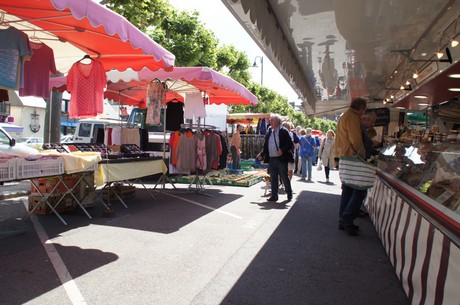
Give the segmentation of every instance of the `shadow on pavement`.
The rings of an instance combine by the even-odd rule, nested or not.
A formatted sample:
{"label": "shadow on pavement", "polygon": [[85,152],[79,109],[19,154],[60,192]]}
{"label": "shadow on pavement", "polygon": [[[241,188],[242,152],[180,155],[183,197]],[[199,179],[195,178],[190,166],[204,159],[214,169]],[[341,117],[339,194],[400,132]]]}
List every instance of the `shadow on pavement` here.
{"label": "shadow on pavement", "polygon": [[368,305],[409,304],[408,300],[369,218],[358,218],[357,223],[361,228],[360,236],[355,237],[349,236],[337,229],[337,218],[340,196],[322,193],[302,191],[297,197],[289,212],[225,298],[221,304],[339,304]]}
{"label": "shadow on pavement", "polygon": [[[0,298],[2,304],[23,304],[33,299],[61,286],[62,285],[44,249],[38,239],[29,239],[29,248],[17,253],[13,255],[1,256],[1,274],[7,274],[7,277],[0,276]],[[62,246],[58,244],[53,244],[64,261],[70,261],[74,263],[65,265],[74,279],[82,275],[92,271],[117,260],[118,256],[112,253],[105,252],[95,249],[82,249],[78,247],[70,246]],[[56,304],[68,302],[63,300],[56,300]],[[1,247],[7,246],[2,242]]]}

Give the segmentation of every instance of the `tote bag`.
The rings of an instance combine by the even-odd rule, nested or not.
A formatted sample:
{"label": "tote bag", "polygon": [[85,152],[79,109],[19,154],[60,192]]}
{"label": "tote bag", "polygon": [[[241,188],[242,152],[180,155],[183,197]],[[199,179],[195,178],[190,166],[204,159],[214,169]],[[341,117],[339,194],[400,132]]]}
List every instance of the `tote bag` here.
{"label": "tote bag", "polygon": [[365,190],[373,187],[376,175],[376,169],[374,165],[370,163],[365,160],[360,156],[358,151],[357,155],[349,157],[341,157],[339,161],[339,176],[342,183],[350,187],[361,190]]}

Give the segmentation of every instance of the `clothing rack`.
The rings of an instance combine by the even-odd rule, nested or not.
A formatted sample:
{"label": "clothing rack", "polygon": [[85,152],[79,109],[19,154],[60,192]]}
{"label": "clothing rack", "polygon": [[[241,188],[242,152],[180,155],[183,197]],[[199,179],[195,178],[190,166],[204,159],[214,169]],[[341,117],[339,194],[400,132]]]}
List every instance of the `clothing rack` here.
{"label": "clothing rack", "polygon": [[[209,184],[212,185],[207,175],[199,175],[198,173],[198,169],[196,169],[194,178],[192,180],[189,185],[187,189],[187,191],[189,191],[194,189],[196,193],[207,196],[211,197],[215,197],[207,193],[205,193],[205,188],[206,180],[208,180]],[[181,128],[189,129],[197,131],[208,130],[214,131],[218,130],[216,126],[197,123],[188,123],[184,124],[181,124]],[[192,186],[195,185],[195,187]]]}

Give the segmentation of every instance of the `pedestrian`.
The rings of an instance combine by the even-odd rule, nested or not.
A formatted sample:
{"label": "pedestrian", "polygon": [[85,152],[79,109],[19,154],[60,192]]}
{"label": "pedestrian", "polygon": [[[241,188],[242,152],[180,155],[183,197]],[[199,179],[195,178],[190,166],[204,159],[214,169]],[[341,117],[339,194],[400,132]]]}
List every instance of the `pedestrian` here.
{"label": "pedestrian", "polygon": [[[365,113],[361,118],[361,123],[363,143],[366,152],[365,159],[369,159],[373,156],[378,155],[378,151],[375,147],[381,144],[377,141],[371,140],[377,135],[376,131],[374,127],[377,117],[376,113],[371,111]],[[360,209],[358,212],[357,216],[362,217],[366,216],[368,213],[364,205],[364,201],[360,204]]]}
{"label": "pedestrian", "polygon": [[238,123],[236,130],[232,135],[230,151],[232,158],[232,169],[240,169],[241,151],[240,152],[241,139],[240,134],[243,128],[243,126],[239,124]]}
{"label": "pedestrian", "polygon": [[319,135],[315,135],[314,137],[315,143],[316,146],[314,155],[313,160],[313,166],[316,166],[319,158],[319,149],[321,144],[321,140],[319,139]]}
{"label": "pedestrian", "polygon": [[300,162],[301,160],[299,154],[300,146],[299,141],[301,136],[300,132],[302,128],[300,127],[302,126],[297,126],[293,131],[294,137],[295,157],[294,164],[295,162],[294,174],[300,173],[301,169],[301,165]]}
{"label": "pedestrian", "polygon": [[[363,140],[363,135],[361,122],[361,118],[364,114],[367,106],[367,101],[362,98],[356,98],[352,100],[349,108],[340,118],[337,125],[334,152],[335,156],[339,158],[355,156],[358,152],[364,159],[366,153],[364,149]],[[342,191],[339,212],[339,220],[338,229],[343,230],[350,235],[354,236],[358,234],[359,227],[353,223],[359,211],[362,202],[365,198],[367,194],[367,190],[361,190],[354,188],[342,183]],[[339,164],[339,176],[342,167]]]}
{"label": "pedestrian", "polygon": [[334,154],[334,147],[335,141],[334,137],[335,135],[333,130],[328,130],[326,134],[326,136],[321,143],[319,150],[319,162],[322,162],[324,168],[326,180],[326,184],[330,182],[329,177],[330,179],[330,170],[332,166],[332,169],[335,165]]}
{"label": "pedestrian", "polygon": [[293,146],[293,142],[287,129],[281,126],[281,119],[279,115],[275,114],[270,114],[270,127],[266,134],[263,149],[256,157],[260,160],[264,160],[265,163],[268,163],[268,170],[271,181],[271,195],[266,201],[274,202],[278,201],[278,188],[279,184],[277,180],[281,179],[285,188],[285,193],[286,191],[288,201],[292,200],[292,190],[290,181],[288,177],[288,163],[294,160],[292,150]]}
{"label": "pedestrian", "polygon": [[316,142],[312,135],[312,128],[308,128],[305,130],[301,131],[302,136],[299,141],[300,145],[300,154],[302,162],[302,176],[300,180],[305,181],[312,182],[312,172],[313,160],[315,152],[316,146]]}
{"label": "pedestrian", "polygon": [[[290,122],[285,122],[284,124],[283,122],[283,127],[285,127],[288,131],[292,141],[293,141],[292,153],[294,156],[295,150],[295,146],[296,140],[297,137],[297,143],[299,140],[296,135],[295,137],[293,130],[292,132],[293,126]],[[293,160],[288,162],[288,176],[290,180],[292,180],[293,172],[295,167],[294,158]]]}

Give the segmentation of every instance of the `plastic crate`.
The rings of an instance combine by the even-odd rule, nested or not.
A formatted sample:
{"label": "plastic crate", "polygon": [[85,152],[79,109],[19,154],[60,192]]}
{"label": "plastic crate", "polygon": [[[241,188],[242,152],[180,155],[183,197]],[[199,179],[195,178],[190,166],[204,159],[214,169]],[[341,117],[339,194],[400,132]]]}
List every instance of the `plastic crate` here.
{"label": "plastic crate", "polygon": [[9,181],[16,180],[16,159],[1,159],[0,162],[0,181]]}
{"label": "plastic crate", "polygon": [[60,175],[64,173],[64,160],[61,156],[55,159],[30,161],[23,159],[17,159],[16,165],[16,175],[17,179],[22,179],[43,177]]}

